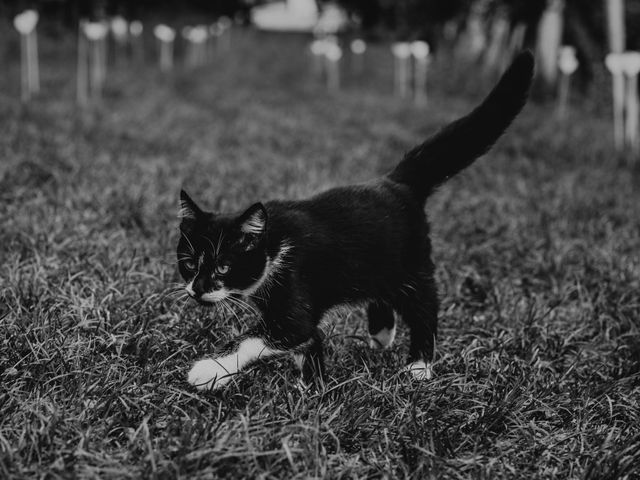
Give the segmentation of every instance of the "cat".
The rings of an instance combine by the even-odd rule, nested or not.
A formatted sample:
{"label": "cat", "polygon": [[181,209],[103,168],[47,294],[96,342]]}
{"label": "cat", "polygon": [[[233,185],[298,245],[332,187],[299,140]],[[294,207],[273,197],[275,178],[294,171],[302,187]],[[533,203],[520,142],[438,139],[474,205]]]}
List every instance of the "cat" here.
{"label": "cat", "polygon": [[416,379],[426,380],[432,377],[438,313],[438,302],[428,225],[424,211],[426,201],[436,188],[489,150],[526,104],[534,72],[534,56],[527,51],[519,54],[486,99],[468,115],[448,125],[422,144],[410,150],[389,174],[370,183],[334,188],[304,200],[256,203],[240,213],[213,213],[202,210],[185,191],[181,190],[180,237],[177,248],[179,272],[185,281],[188,294],[199,303],[232,302],[241,297],[248,297],[262,316],[257,323],[232,341],[213,357],[196,362],[188,374],[188,382],[200,390],[222,389],[240,371],[260,359],[292,352],[305,384],[325,378],[323,355],[323,332],[317,327],[326,311],[337,305],[366,304],[371,348],[389,348],[395,337],[395,311],[409,327],[410,339],[408,362],[404,370]]}

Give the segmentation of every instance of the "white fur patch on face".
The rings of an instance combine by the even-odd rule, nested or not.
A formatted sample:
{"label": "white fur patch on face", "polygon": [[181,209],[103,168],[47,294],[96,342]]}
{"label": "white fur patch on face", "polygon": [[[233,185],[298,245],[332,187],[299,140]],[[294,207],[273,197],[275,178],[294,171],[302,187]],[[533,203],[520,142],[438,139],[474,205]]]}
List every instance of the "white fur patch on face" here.
{"label": "white fur patch on face", "polygon": [[[220,301],[225,299],[231,292],[223,288],[222,289],[205,293],[200,298],[201,301],[212,303]],[[193,280],[184,287],[186,291],[191,297],[195,297],[195,293],[193,289]]]}
{"label": "white fur patch on face", "polygon": [[432,363],[426,363],[422,360],[411,363],[401,370],[401,373],[406,372],[410,373],[413,378],[420,381],[432,379],[433,375]]}
{"label": "white fur patch on face", "polygon": [[188,283],[185,287],[185,289],[190,296],[193,297],[195,296],[195,293],[193,289],[193,279],[192,281]]}
{"label": "white fur patch on face", "polygon": [[[268,287],[273,277],[277,272],[281,268],[286,264],[284,258],[291,248],[287,243],[283,243],[276,257],[272,259],[268,258],[264,269],[259,279],[251,286],[244,290],[231,290],[224,288],[206,293],[201,296],[200,300],[212,303],[222,301],[232,294],[238,294],[247,297],[253,294],[260,289],[264,287]],[[193,288],[193,280],[185,286],[185,289],[190,296],[194,298],[195,294]]]}
{"label": "white fur patch on face", "polygon": [[249,364],[258,359],[274,355],[283,352],[267,347],[263,339],[254,337],[242,340],[235,351],[227,355],[211,359],[206,359],[196,362],[188,374],[188,382],[199,390],[216,390],[221,388],[231,381],[232,377]]}
{"label": "white fur patch on face", "polygon": [[214,303],[223,300],[229,296],[230,292],[227,289],[223,288],[219,290],[216,290],[205,293],[201,296],[201,300],[207,302]]}
{"label": "white fur patch on face", "polygon": [[384,328],[377,333],[370,336],[369,344],[370,348],[375,349],[387,349],[392,345],[396,335],[396,328],[394,324],[394,327],[390,329]]}

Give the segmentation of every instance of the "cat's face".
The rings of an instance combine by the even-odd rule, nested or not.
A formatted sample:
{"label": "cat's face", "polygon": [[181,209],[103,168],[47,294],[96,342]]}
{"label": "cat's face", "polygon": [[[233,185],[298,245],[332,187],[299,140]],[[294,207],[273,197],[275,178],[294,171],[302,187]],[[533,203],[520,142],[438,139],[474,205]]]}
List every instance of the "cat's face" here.
{"label": "cat's face", "polygon": [[218,215],[202,211],[185,192],[181,190],[181,213],[180,238],[177,249],[179,271],[186,283],[185,288],[189,295],[201,303],[211,303],[221,301],[232,295],[247,295],[256,290],[264,279],[267,263],[265,236],[267,220],[267,212],[262,204],[255,204],[240,215]]}

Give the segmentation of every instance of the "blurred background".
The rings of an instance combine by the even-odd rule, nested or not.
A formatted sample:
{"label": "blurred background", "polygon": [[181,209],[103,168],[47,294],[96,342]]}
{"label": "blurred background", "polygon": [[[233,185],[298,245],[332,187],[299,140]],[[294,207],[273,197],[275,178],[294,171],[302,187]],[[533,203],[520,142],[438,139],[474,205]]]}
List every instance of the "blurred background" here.
{"label": "blurred background", "polygon": [[[0,3],[0,17],[5,18],[3,25],[3,55],[7,61],[19,53],[10,23],[16,15],[28,9],[36,9],[40,14],[39,30],[45,40],[55,42],[74,34],[81,19],[110,22],[114,18],[143,22],[145,36],[152,36],[152,27],[161,22],[181,31],[182,27],[203,24],[210,25],[221,18],[231,21],[236,28],[255,28],[267,31],[320,33],[340,35],[341,39],[357,37],[378,44],[382,42],[423,40],[429,44],[433,60],[443,60],[438,67],[467,72],[469,62],[480,67],[483,77],[502,68],[510,55],[523,46],[535,49],[540,59],[542,75],[536,93],[543,96],[555,95],[557,88],[556,63],[561,45],[574,47],[580,67],[575,76],[575,87],[590,101],[606,104],[609,82],[604,65],[604,56],[611,51],[640,49],[640,0],[599,0],[587,3],[579,0],[433,0],[343,0],[337,1],[307,0],[268,1],[260,0],[110,0],[5,0]],[[461,88],[456,82],[446,82],[452,88]],[[178,44],[186,40],[178,35]],[[210,32],[209,36],[215,37],[218,32]]]}
{"label": "blurred background", "polygon": [[[640,0],[371,0],[258,2],[245,0],[5,1],[0,1],[0,280],[0,478],[68,477],[70,471],[80,478],[381,478],[632,478],[639,467],[640,409],[637,401],[640,366],[640,223],[638,93],[640,62]],[[409,340],[399,328],[397,347],[380,354],[365,349],[366,321],[362,310],[332,312],[325,321],[329,388],[324,394],[297,395],[294,365],[261,365],[222,396],[196,395],[184,380],[191,362],[215,351],[256,320],[251,311],[209,311],[175,296],[183,287],[176,269],[178,192],[182,187],[207,210],[239,210],[258,200],[303,198],[337,185],[370,180],[389,171],[409,148],[477,105],[518,51],[526,47],[537,54],[537,77],[531,101],[491,152],[428,199],[438,285],[442,302],[436,379],[411,386],[398,374]]]}

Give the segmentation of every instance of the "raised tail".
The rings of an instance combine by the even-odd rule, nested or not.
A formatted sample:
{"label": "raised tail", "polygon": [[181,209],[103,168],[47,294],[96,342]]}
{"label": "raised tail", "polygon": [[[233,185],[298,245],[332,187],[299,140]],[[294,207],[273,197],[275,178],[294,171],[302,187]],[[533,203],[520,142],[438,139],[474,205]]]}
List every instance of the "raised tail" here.
{"label": "raised tail", "polygon": [[476,159],[488,151],[512,122],[524,106],[527,100],[534,73],[534,58],[531,52],[526,51],[519,54],[491,92],[481,104],[468,115],[457,120],[442,129],[422,144],[412,149],[388,176],[394,181],[410,186],[421,200],[425,201],[435,188],[471,164]]}

